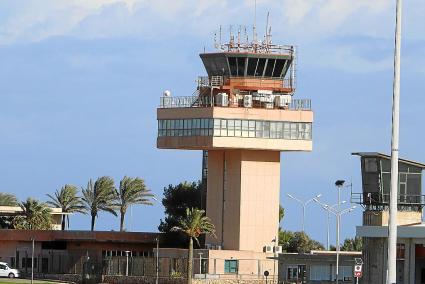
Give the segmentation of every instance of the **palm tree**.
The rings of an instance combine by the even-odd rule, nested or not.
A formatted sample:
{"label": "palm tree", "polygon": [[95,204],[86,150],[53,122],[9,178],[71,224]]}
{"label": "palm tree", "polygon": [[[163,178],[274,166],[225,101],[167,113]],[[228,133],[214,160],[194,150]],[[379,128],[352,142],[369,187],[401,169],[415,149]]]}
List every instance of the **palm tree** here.
{"label": "palm tree", "polygon": [[187,283],[190,284],[192,283],[193,247],[193,239],[195,239],[199,246],[198,237],[203,234],[209,234],[215,237],[215,228],[210,219],[204,215],[206,211],[195,208],[186,208],[186,217],[179,219],[179,225],[172,228],[172,231],[178,231],[182,232],[189,237],[188,263],[187,264]]}
{"label": "palm tree", "polygon": [[1,193],[0,191],[0,206],[17,206],[18,204],[17,197],[16,199],[15,195],[7,193]]}
{"label": "palm tree", "polygon": [[134,204],[153,205],[151,200],[154,196],[146,187],[143,179],[137,177],[135,178],[125,176],[120,182],[119,189],[115,189],[116,193],[117,199],[116,205],[120,212],[120,231],[124,231],[124,221],[126,212],[129,206]]}
{"label": "palm tree", "polygon": [[21,215],[16,216],[13,221],[13,224],[16,229],[39,230],[47,230],[51,229],[52,225],[52,221],[51,210],[47,205],[31,198],[28,198],[26,201],[19,204],[22,210]]}
{"label": "palm tree", "polygon": [[[16,197],[12,194],[6,193],[1,193],[0,191],[0,206],[18,206],[18,202]],[[13,219],[11,216],[0,216],[0,228],[5,228],[3,229],[11,228],[12,223]]]}
{"label": "palm tree", "polygon": [[82,188],[82,193],[83,195],[82,200],[84,204],[85,211],[90,213],[91,217],[91,231],[93,231],[95,226],[95,222],[99,212],[102,211],[108,212],[117,217],[116,208],[114,202],[116,199],[114,183],[113,179],[107,176],[102,177],[98,178],[94,184],[91,179],[90,179],[86,188]]}
{"label": "palm tree", "polygon": [[47,194],[47,195],[51,200],[46,203],[57,208],[61,208],[63,213],[62,220],[61,229],[65,231],[66,223],[67,223],[69,229],[69,215],[67,214],[74,213],[85,213],[85,208],[82,202],[82,200],[78,195],[77,197],[78,192],[78,188],[73,185],[65,184],[60,190],[56,190],[54,196]]}

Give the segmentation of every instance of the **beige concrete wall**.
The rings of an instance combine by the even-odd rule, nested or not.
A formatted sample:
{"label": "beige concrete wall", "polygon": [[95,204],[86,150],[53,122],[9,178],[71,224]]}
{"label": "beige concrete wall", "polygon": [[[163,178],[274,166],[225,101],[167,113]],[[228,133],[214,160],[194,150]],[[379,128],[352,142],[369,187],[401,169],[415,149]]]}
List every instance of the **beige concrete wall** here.
{"label": "beige concrete wall", "polygon": [[279,220],[279,202],[280,180],[280,153],[269,151],[242,151],[241,190],[240,214],[241,218],[240,235],[240,250],[248,250],[261,251],[265,245],[271,244],[273,239],[277,237]]}
{"label": "beige concrete wall", "polygon": [[158,137],[157,142],[157,147],[161,149],[175,149],[198,150],[229,149],[263,150],[278,151],[312,151],[313,143],[311,140],[297,140],[275,139],[257,138],[235,137],[207,137],[203,136],[183,137],[167,137]]}
{"label": "beige concrete wall", "polygon": [[[382,211],[378,212],[374,211],[363,211],[363,224],[366,226],[388,226],[389,218],[389,211]],[[397,213],[397,225],[406,225],[417,224],[422,222],[422,212],[399,211]]]}
{"label": "beige concrete wall", "polygon": [[216,118],[262,120],[279,121],[304,122],[313,122],[313,111],[303,110],[294,110],[272,109],[250,108],[215,107],[213,108],[157,108],[157,119],[174,119],[197,118]]}
{"label": "beige concrete wall", "polygon": [[[280,153],[269,151],[226,150],[228,151],[209,151],[208,165],[207,214],[215,225],[217,238],[207,237],[206,244],[220,245],[226,250],[242,250],[262,252],[264,246],[270,244],[277,235],[278,229],[278,219],[280,176]],[[225,160],[227,168],[225,184],[223,180]]]}

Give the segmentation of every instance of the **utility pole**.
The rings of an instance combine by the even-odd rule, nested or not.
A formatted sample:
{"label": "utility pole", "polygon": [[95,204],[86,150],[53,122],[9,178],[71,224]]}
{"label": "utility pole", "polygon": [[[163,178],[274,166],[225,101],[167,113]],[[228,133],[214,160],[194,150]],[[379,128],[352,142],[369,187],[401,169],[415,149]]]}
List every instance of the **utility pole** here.
{"label": "utility pole", "polygon": [[401,41],[402,15],[402,0],[397,0],[396,17],[395,42],[394,63],[393,95],[392,122],[391,158],[391,190],[390,195],[389,218],[388,256],[387,265],[387,284],[396,284],[396,256],[397,234],[397,212],[398,190],[398,183],[399,173],[398,169],[399,153],[399,114],[400,92],[400,73]]}
{"label": "utility pole", "polygon": [[35,243],[35,238],[33,237],[31,238],[32,244],[32,248],[31,265],[31,284],[33,284],[34,278],[34,259]]}

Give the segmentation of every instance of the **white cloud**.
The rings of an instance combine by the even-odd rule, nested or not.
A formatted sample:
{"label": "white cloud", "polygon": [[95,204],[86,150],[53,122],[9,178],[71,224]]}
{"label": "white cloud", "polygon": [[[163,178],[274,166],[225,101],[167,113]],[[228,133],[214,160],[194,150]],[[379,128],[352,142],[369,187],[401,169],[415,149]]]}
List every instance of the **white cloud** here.
{"label": "white cloud", "polygon": [[[91,21],[93,27],[84,26],[86,30],[81,32],[86,37],[108,36],[108,30],[111,30],[111,36],[116,36],[114,26],[120,26],[119,30],[125,34],[147,32],[142,29],[134,29],[134,23],[141,25],[151,25],[147,20],[156,21],[155,25],[160,27],[163,21],[167,22],[173,21],[177,27],[184,23],[185,29],[198,32],[198,26],[207,19],[209,24],[240,24],[252,22],[254,0],[242,0],[238,1],[222,0],[92,0],[27,0],[26,5],[17,5],[15,0],[8,0],[0,2],[0,10],[9,17],[1,17],[0,22],[0,44],[12,43],[18,41],[36,41],[57,35],[71,35],[78,36],[78,28],[85,20],[98,16],[104,18],[101,25],[98,21]],[[339,29],[357,13],[356,19],[353,24],[359,21],[366,22],[391,10],[392,2],[387,0],[284,0],[280,1],[258,0],[257,9],[259,15],[266,10],[270,10],[274,21],[287,28],[305,30],[309,30],[309,35],[314,34],[338,33]],[[113,9],[118,13],[114,15]],[[210,26],[209,30],[216,28]]]}

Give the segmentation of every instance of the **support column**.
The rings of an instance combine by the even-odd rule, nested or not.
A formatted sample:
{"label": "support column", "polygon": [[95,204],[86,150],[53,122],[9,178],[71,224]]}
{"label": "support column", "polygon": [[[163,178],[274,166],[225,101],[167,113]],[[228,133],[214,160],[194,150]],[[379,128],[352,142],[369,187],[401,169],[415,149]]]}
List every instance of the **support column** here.
{"label": "support column", "polygon": [[416,268],[415,257],[416,259],[415,248],[416,244],[414,240],[412,238],[409,243],[409,251],[410,249],[409,258],[409,282],[407,283],[411,284],[415,284],[416,272]]}

